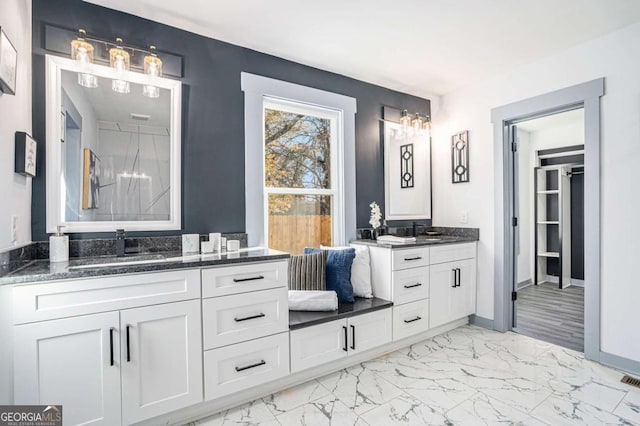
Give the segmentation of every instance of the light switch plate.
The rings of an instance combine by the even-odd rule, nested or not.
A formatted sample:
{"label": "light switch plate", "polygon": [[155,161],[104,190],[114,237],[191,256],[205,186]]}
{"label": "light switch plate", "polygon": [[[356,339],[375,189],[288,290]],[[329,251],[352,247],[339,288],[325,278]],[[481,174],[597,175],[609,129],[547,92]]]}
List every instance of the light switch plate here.
{"label": "light switch plate", "polygon": [[461,224],[468,224],[468,211],[463,211],[460,213],[460,217],[459,220]]}

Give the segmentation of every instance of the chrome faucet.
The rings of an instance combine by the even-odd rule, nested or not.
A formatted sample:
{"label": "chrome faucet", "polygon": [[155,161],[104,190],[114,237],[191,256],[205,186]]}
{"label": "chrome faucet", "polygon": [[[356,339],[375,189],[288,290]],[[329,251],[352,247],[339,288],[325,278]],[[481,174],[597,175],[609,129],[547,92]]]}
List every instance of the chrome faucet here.
{"label": "chrome faucet", "polygon": [[116,255],[117,257],[121,257],[125,256],[125,233],[124,229],[117,229],[116,232]]}

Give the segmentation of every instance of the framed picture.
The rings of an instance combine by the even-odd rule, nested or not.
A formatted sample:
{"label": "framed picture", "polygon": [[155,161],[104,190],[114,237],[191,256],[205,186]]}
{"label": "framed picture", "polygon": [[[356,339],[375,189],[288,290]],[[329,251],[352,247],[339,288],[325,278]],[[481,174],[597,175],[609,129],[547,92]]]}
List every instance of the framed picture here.
{"label": "framed picture", "polygon": [[84,148],[84,155],[83,180],[83,192],[82,209],[97,209],[99,206],[100,184],[99,180],[100,160],[98,156],[89,148]]}
{"label": "framed picture", "polygon": [[16,132],[15,137],[15,172],[27,176],[36,177],[36,161],[37,143],[31,136],[24,132]]}
{"label": "framed picture", "polygon": [[8,94],[15,95],[17,70],[17,52],[15,48],[8,38],[3,29],[0,26],[0,89],[3,93]]}

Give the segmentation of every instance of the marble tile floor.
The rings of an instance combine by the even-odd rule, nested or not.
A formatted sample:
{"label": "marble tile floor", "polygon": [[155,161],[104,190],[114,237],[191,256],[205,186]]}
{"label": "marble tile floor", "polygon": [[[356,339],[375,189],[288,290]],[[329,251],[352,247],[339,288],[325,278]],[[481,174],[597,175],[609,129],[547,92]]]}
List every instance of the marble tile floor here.
{"label": "marble tile floor", "polygon": [[619,382],[624,373],[584,359],[581,353],[515,333],[500,333],[472,326],[465,326],[414,345],[212,416],[193,422],[188,426],[241,425],[354,425],[358,426],[391,425],[607,425],[640,425],[640,389]]}

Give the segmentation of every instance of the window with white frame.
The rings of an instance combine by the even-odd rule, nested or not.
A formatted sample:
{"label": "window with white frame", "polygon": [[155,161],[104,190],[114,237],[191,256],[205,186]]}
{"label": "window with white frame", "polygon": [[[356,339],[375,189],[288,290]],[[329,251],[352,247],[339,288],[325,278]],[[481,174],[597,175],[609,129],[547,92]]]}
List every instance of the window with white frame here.
{"label": "window with white frame", "polygon": [[294,254],[302,253],[304,247],[317,247],[321,245],[333,245],[344,232],[343,209],[343,137],[340,111],[292,101],[263,97],[263,159],[264,181],[263,189],[264,215],[264,239],[269,248],[285,251]]}
{"label": "window with white frame", "polygon": [[293,253],[300,253],[305,246],[317,246],[321,244],[342,245],[356,237],[355,131],[356,98],[253,74],[242,72],[241,87],[244,93],[245,131],[245,220],[249,246],[271,247]]}

